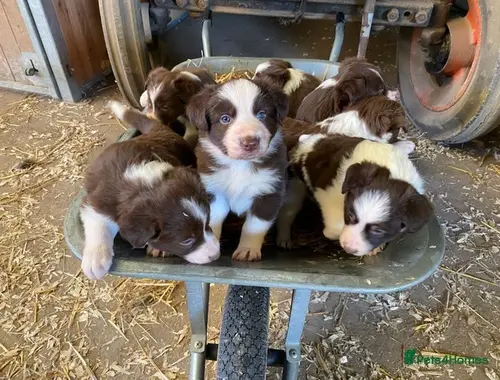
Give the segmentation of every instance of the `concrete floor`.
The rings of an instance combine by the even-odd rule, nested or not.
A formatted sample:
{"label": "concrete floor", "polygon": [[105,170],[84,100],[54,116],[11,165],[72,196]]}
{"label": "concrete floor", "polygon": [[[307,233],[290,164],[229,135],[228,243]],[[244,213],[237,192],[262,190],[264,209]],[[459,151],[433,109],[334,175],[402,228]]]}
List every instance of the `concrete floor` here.
{"label": "concrete floor", "polygon": [[[187,323],[184,290],[181,284],[107,277],[104,282],[94,283],[86,280],[79,270],[79,263],[68,252],[62,237],[62,219],[69,202],[79,189],[86,166],[106,144],[112,143],[123,130],[103,106],[108,99],[121,97],[116,88],[110,88],[77,105],[0,91],[0,290],[0,379],[88,379],[94,376],[99,379],[186,379]],[[407,291],[388,295],[314,294],[305,330],[301,379],[411,379],[422,378],[491,380],[499,378],[500,342],[499,318],[500,282],[499,268],[500,166],[496,160],[498,133],[456,148],[440,146],[415,133],[411,137],[417,144],[416,163],[426,179],[428,191],[447,237],[446,257],[440,270],[425,282]],[[226,55],[326,58],[329,54],[333,24],[313,20],[283,28],[275,19],[228,16],[215,16],[212,31],[213,54]],[[166,43],[172,53],[166,63],[171,65],[200,54],[200,21],[188,21],[169,33]],[[401,360],[403,347],[432,351],[436,355],[452,354],[488,358],[488,365],[405,366]],[[384,31],[370,41],[368,59],[382,66],[388,82],[395,85],[395,35]],[[290,294],[284,291],[272,291],[270,346],[279,348],[283,344]],[[217,338],[225,287],[213,286],[209,325],[210,341]],[[344,55],[352,55],[356,50],[358,30],[353,24],[347,29]],[[209,364],[207,379],[213,378],[213,364]],[[271,370],[268,379],[280,378],[275,370]],[[10,171],[21,162],[24,171]]]}

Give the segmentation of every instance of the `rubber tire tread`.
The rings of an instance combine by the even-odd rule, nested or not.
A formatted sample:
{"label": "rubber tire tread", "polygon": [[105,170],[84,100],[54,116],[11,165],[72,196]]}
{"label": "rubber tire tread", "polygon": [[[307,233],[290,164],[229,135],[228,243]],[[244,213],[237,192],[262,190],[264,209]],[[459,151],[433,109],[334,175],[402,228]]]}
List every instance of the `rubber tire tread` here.
{"label": "rubber tire tread", "polygon": [[268,344],[268,325],[270,292],[269,288],[231,285],[228,289],[224,306],[217,361],[217,380],[264,380],[266,376],[266,371]]}

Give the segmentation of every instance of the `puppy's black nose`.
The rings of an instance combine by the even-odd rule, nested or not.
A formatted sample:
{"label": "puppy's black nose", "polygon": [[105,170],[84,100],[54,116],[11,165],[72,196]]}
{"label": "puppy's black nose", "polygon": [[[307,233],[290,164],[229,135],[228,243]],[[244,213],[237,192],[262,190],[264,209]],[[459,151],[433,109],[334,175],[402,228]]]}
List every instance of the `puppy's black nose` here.
{"label": "puppy's black nose", "polygon": [[256,136],[247,136],[240,138],[240,145],[245,151],[250,152],[256,150],[258,147],[260,142],[260,138]]}

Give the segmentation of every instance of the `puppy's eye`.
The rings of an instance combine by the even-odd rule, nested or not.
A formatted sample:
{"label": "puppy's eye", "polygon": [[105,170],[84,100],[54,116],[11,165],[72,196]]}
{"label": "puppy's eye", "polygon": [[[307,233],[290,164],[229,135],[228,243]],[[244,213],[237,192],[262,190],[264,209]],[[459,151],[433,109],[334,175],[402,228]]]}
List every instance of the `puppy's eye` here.
{"label": "puppy's eye", "polygon": [[370,229],[370,233],[377,236],[385,234],[385,230],[383,230],[380,226],[376,225],[371,225],[369,231]]}
{"label": "puppy's eye", "polygon": [[190,246],[194,243],[195,239],[196,238],[190,237],[192,238],[189,238],[180,243],[183,246],[188,247]]}
{"label": "puppy's eye", "polygon": [[229,124],[232,120],[232,118],[228,115],[225,114],[220,117],[220,123],[225,124]]}
{"label": "puppy's eye", "polygon": [[266,117],[267,116],[265,112],[263,111],[259,111],[256,116],[258,120],[263,121]]}

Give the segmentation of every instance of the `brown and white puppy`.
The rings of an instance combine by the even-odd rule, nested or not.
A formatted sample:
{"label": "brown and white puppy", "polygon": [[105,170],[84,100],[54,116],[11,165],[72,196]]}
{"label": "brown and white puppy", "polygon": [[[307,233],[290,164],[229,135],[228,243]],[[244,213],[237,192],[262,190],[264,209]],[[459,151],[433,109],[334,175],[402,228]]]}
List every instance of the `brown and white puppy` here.
{"label": "brown and white puppy", "polygon": [[180,256],[189,262],[200,264],[211,262],[219,257],[219,241],[209,227],[210,208],[208,195],[204,188],[199,175],[191,166],[195,166],[195,155],[185,140],[163,125],[136,110],[129,109],[117,102],[113,102],[109,105],[118,118],[145,133],[133,139],[113,144],[100,154],[88,170],[85,180],[85,189],[87,193],[81,207],[81,217],[85,233],[85,240],[82,261],[82,270],[89,279],[101,279],[109,270],[113,257],[113,241],[118,232],[135,247],[143,247],[147,244],[151,248]]}
{"label": "brown and white puppy", "polygon": [[199,143],[196,149],[198,169],[206,189],[213,197],[210,207],[210,225],[216,236],[220,237],[223,222],[230,211],[238,215],[246,215],[238,247],[233,254],[233,259],[243,261],[255,261],[261,259],[261,248],[265,237],[279,212],[284,194],[287,162],[285,146],[280,131],[280,125],[287,113],[287,97],[280,89],[265,82],[237,79],[219,85],[206,87],[199,93],[193,97],[187,108],[187,114],[190,120],[199,130]]}
{"label": "brown and white puppy", "polygon": [[145,90],[141,96],[140,103],[143,108],[143,112],[149,114],[159,120],[163,125],[170,125],[175,132],[185,137],[193,148],[196,143],[197,131],[188,121],[185,117],[186,106],[192,96],[201,90],[202,87],[207,84],[214,84],[215,82],[212,76],[206,69],[194,68],[187,68],[180,70],[169,70],[163,67],[157,67],[149,73],[145,85]]}
{"label": "brown and white puppy", "polygon": [[382,95],[378,95],[365,98],[349,107],[343,112],[335,116],[326,119],[318,123],[314,124],[288,118],[284,120],[282,128],[283,134],[288,150],[292,149],[298,142],[299,137],[304,134],[314,134],[319,133],[332,134],[339,134],[347,136],[356,137],[374,141],[390,143],[397,141],[398,136],[401,129],[406,130],[407,124],[403,107],[398,102],[391,100],[386,96]]}
{"label": "brown and white puppy", "polygon": [[[402,233],[418,231],[431,217],[433,210],[430,202],[424,195],[423,181],[407,154],[405,141],[388,144],[339,135],[314,134],[301,136],[297,148],[292,152],[291,165],[298,178],[293,178],[289,187],[296,190],[294,196],[288,198],[278,220],[278,243],[286,248],[290,246],[290,226],[301,207],[305,185],[311,191],[321,210],[324,223],[323,235],[329,239],[338,240],[346,252],[359,256],[378,253],[389,242]],[[300,179],[303,181],[302,189]]]}
{"label": "brown and white puppy", "polygon": [[379,68],[372,64],[361,58],[348,58],[340,64],[338,74],[333,78],[328,79],[319,85],[315,90],[305,97],[297,112],[297,119],[313,123],[317,123],[342,112],[351,105],[369,96],[382,95],[387,95],[387,87],[384,81]]}
{"label": "brown and white puppy", "polygon": [[276,86],[282,89],[285,94],[289,96],[289,102],[288,117],[294,118],[300,105],[305,97],[320,85],[321,81],[315,77],[300,70],[293,68],[289,62],[278,59],[272,59],[268,61],[260,64],[256,68],[254,79],[259,79],[268,80]]}

